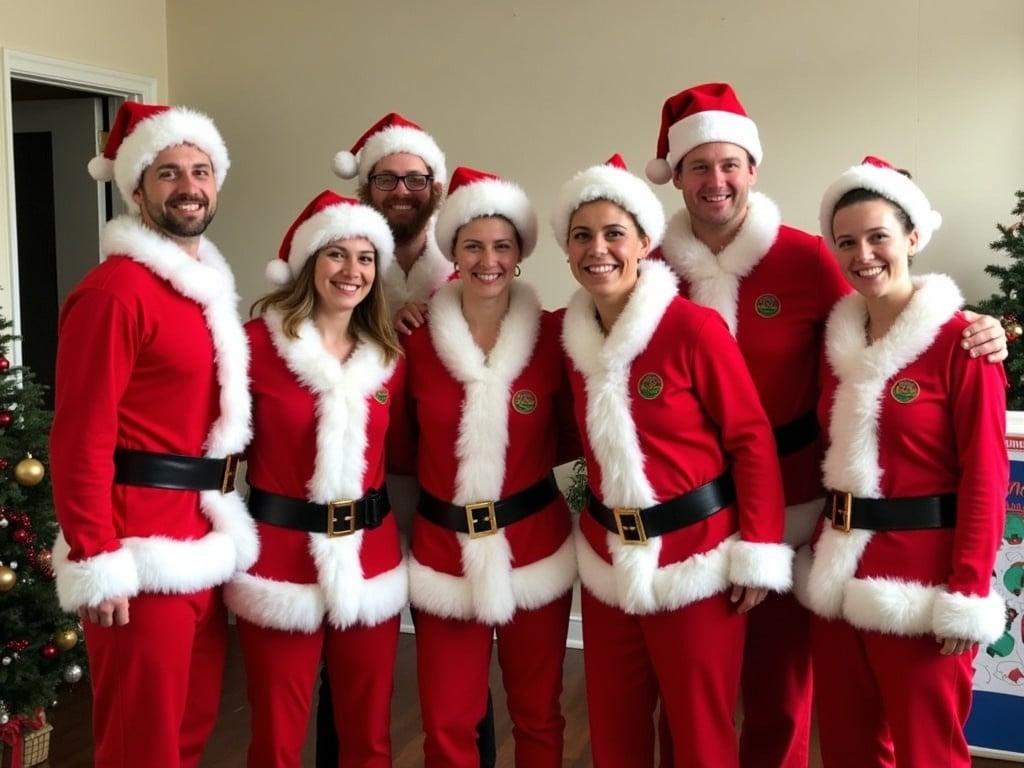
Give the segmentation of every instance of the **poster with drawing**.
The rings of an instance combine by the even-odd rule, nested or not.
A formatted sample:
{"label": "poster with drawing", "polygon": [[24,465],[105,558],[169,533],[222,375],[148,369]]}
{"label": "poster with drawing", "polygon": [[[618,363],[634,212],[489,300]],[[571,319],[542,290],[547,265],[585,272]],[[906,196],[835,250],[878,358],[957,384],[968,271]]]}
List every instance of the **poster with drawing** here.
{"label": "poster with drawing", "polygon": [[1020,727],[1024,720],[1024,637],[1021,630],[1024,617],[1024,435],[1007,437],[1010,465],[1010,480],[1006,502],[1006,515],[1002,539],[993,573],[992,588],[1004,597],[1008,608],[1004,634],[994,642],[980,649],[975,661],[974,694],[971,713],[965,731],[974,754],[1024,761],[1024,731]]}

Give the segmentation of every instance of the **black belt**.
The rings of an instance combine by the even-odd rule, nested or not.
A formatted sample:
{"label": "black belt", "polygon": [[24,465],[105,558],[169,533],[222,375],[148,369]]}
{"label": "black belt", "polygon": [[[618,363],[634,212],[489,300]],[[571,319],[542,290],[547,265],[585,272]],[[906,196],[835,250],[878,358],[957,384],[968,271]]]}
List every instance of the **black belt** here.
{"label": "black belt", "polygon": [[957,498],[955,494],[932,496],[874,499],[854,497],[848,493],[827,491],[823,515],[830,520],[834,529],[846,532],[852,529],[862,529],[880,531],[894,531],[926,529],[953,528],[956,522]]}
{"label": "black belt", "polygon": [[781,458],[792,454],[813,443],[819,434],[819,427],[815,412],[811,410],[785,424],[772,428],[777,448],[777,453]]}
{"label": "black belt", "polygon": [[540,481],[521,491],[498,501],[479,501],[464,505],[456,505],[437,498],[421,489],[417,511],[432,522],[454,531],[468,534],[472,539],[494,534],[500,529],[525,518],[543,509],[560,494],[553,475],[549,474]]}
{"label": "black belt", "polygon": [[179,490],[218,490],[223,494],[232,492],[240,456],[235,454],[219,459],[117,448],[114,453],[114,483]]}
{"label": "black belt", "polygon": [[672,499],[647,508],[609,508],[600,501],[589,488],[587,508],[592,517],[613,533],[617,533],[624,544],[643,544],[650,538],[668,533],[706,519],[735,501],[735,489],[730,474],[725,474],[720,477]]}
{"label": "black belt", "polygon": [[280,527],[316,533],[325,533],[330,538],[352,534],[359,529],[379,527],[390,511],[390,507],[386,489],[371,489],[361,498],[353,500],[339,500],[324,504],[268,492],[251,486],[248,501],[249,512],[255,520]]}

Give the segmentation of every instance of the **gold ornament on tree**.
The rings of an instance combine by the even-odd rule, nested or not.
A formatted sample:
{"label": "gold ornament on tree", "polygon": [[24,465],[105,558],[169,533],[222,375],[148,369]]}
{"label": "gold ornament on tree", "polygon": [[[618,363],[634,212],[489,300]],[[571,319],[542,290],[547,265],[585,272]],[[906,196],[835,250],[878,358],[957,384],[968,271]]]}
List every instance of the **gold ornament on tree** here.
{"label": "gold ornament on tree", "polygon": [[17,575],[15,570],[6,566],[0,565],[0,592],[7,592],[14,588],[17,580]]}
{"label": "gold ornament on tree", "polygon": [[37,485],[43,480],[45,473],[45,469],[43,464],[29,453],[25,458],[18,462],[14,470],[14,475],[15,479],[20,485],[28,487]]}
{"label": "gold ornament on tree", "polygon": [[54,634],[53,639],[54,644],[62,651],[67,651],[72,649],[78,643],[79,639],[77,632],[73,629],[67,628]]}

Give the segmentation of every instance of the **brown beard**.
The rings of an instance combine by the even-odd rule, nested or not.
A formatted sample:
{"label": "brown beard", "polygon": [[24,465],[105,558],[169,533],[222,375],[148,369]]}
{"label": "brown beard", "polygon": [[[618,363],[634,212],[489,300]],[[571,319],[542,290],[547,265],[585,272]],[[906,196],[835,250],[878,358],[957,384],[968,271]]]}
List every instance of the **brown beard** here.
{"label": "brown beard", "polygon": [[[396,245],[400,247],[409,244],[420,236],[431,218],[439,207],[442,195],[442,190],[432,186],[430,197],[417,208],[412,219],[395,224],[388,220]],[[362,203],[374,208],[387,219],[387,213],[376,208],[370,196],[368,184],[361,184],[358,189],[358,197]]]}
{"label": "brown beard", "polygon": [[142,203],[156,228],[173,237],[196,237],[204,233],[216,213],[216,209],[210,207],[209,202],[204,196],[176,196],[164,202],[168,206],[183,199],[199,203],[205,206],[205,213],[202,219],[189,223],[176,220],[166,213],[160,206],[152,204],[147,197],[144,190],[142,190]]}

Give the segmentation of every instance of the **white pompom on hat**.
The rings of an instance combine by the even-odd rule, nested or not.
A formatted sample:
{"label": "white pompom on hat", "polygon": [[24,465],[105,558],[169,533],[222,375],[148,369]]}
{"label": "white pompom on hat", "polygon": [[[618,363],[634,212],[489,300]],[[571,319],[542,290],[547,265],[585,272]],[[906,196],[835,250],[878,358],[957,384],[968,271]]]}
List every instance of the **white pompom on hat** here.
{"label": "white pompom on hat", "polygon": [[195,146],[209,157],[218,190],[223,185],[230,163],[225,143],[212,120],[205,114],[186,108],[126,101],[119,108],[102,153],[91,159],[87,166],[90,174],[96,181],[114,181],[128,209],[137,213],[139,208],[132,197],[145,170],[162,150],[185,143]]}
{"label": "white pompom on hat", "polygon": [[422,158],[436,181],[443,185],[448,181],[444,154],[432,137],[417,124],[396,113],[390,113],[379,120],[364,133],[349,150],[341,150],[333,157],[332,170],[337,176],[347,179],[359,177],[360,182],[365,184],[372,169],[383,158],[396,153],[409,153]]}
{"label": "white pompom on hat", "polygon": [[453,172],[446,198],[438,212],[435,227],[435,237],[441,251],[449,260],[454,260],[453,253],[456,235],[460,227],[477,218],[500,216],[510,220],[522,241],[520,260],[526,259],[534,250],[537,240],[537,217],[529,200],[521,188],[492,174],[467,167],[459,167]]}
{"label": "white pompom on hat", "polygon": [[374,209],[354,199],[344,197],[330,190],[325,190],[319,194],[305,207],[288,229],[280,246],[278,256],[267,264],[265,275],[273,285],[285,285],[297,277],[307,260],[322,247],[336,240],[363,236],[372,243],[377,253],[377,271],[379,276],[390,265],[394,257],[394,243],[391,231],[384,217]]}
{"label": "white pompom on hat", "polygon": [[724,142],[735,144],[746,150],[752,157],[755,165],[761,165],[763,153],[756,124],[747,115],[732,87],[725,83],[707,83],[684,90],[670,97],[664,102],[657,144],[656,157],[647,163],[645,170],[648,179],[655,184],[664,184],[671,180],[677,164],[692,149],[705,143]]}
{"label": "white pompom on hat", "polygon": [[931,205],[924,193],[912,179],[900,172],[889,162],[878,157],[868,155],[860,164],[852,166],[827,188],[822,198],[819,213],[819,221],[822,234],[830,248],[834,248],[834,235],[832,226],[836,204],[846,193],[855,189],[863,189],[874,192],[897,205],[907,214],[918,234],[917,251],[923,250],[941,225],[942,217]]}
{"label": "white pompom on hat", "polygon": [[551,222],[555,237],[562,249],[567,251],[569,226],[572,216],[581,205],[597,200],[608,200],[632,214],[651,242],[652,249],[660,244],[665,228],[665,217],[662,205],[650,187],[640,178],[630,172],[619,154],[615,154],[603,164],[593,166],[577,174],[562,187],[552,214]]}

